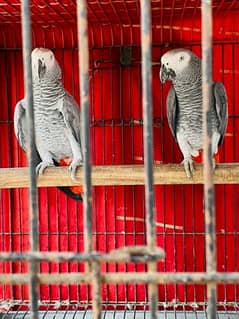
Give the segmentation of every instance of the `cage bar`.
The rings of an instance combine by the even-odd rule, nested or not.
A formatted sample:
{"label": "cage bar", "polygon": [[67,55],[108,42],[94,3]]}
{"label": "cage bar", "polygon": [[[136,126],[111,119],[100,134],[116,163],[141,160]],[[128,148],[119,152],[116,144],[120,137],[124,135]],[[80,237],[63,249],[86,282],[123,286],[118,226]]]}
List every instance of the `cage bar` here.
{"label": "cage bar", "polygon": [[61,252],[42,252],[20,253],[0,253],[0,261],[21,261],[25,260],[30,261],[47,261],[51,262],[56,261],[58,262],[69,261],[96,262],[97,263],[105,261],[110,262],[110,261],[121,262],[141,262],[156,261],[162,259],[164,256],[164,252],[162,249],[158,248],[151,252],[146,246],[141,246],[137,245],[136,247],[132,246],[128,246],[122,249],[118,249],[114,250],[109,253],[101,253],[95,252],[83,253]]}
{"label": "cage bar", "polygon": [[82,118],[81,117],[82,140],[83,162],[83,179],[84,201],[84,210],[85,238],[85,251],[89,253],[92,249],[92,228],[91,211],[92,207],[91,188],[91,166],[90,159],[89,120],[89,84],[88,80],[89,64],[88,38],[87,15],[86,2],[84,1],[77,1],[77,17],[79,48],[79,63],[80,85],[81,112]]}
{"label": "cage bar", "polygon": [[[84,239],[85,251],[88,253],[92,251],[92,201],[91,178],[91,164],[90,151],[89,108],[89,57],[88,34],[87,5],[86,0],[77,0],[77,23],[79,47],[79,63],[80,85],[80,94],[82,118],[81,119],[82,139],[83,161],[83,177],[84,205],[83,209],[84,213]],[[93,319],[99,319],[101,316],[101,292],[100,275],[99,264],[96,262],[89,263],[86,270],[92,272],[93,276],[92,284],[93,294]]]}
{"label": "cage bar", "polygon": [[[151,48],[152,44],[151,31],[151,3],[146,0],[140,0],[140,12],[141,34],[141,45],[142,67],[142,80],[143,118],[144,124],[143,128],[144,150],[145,180],[145,190],[146,212],[147,238],[147,245],[152,252],[156,247],[155,211],[154,196],[153,160],[153,141],[152,118],[152,64]],[[148,287],[150,306],[151,319],[157,319],[157,300],[158,302],[157,284],[151,282]],[[157,272],[157,262],[148,262],[148,272]]]}
{"label": "cage bar", "polygon": [[[204,177],[204,194],[205,216],[205,230],[206,252],[206,272],[216,272],[216,246],[215,223],[215,212],[214,193],[213,170],[212,145],[212,127],[210,114],[210,107],[212,104],[212,32],[212,4],[211,0],[202,0],[202,79],[203,113],[203,155],[204,165],[203,169]],[[216,287],[215,283],[207,283],[207,302],[208,300],[207,313],[209,319],[216,319],[217,310],[216,309]]]}
{"label": "cage bar", "polygon": [[[35,165],[36,163],[36,153],[35,138],[34,119],[33,96],[32,78],[31,57],[32,44],[31,43],[31,33],[30,10],[30,5],[28,0],[22,0],[21,5],[23,49],[24,77],[24,81],[26,101],[26,109],[28,128],[28,141],[27,150],[29,169],[29,178],[30,182],[29,189],[29,210],[30,232],[30,248],[31,252],[35,252],[39,250],[38,231],[38,202],[37,185]],[[31,312],[32,319],[38,319],[38,263],[35,261],[31,261],[29,269],[30,277],[29,276],[30,286]]]}
{"label": "cage bar", "polygon": [[[178,283],[187,284],[202,284],[233,283],[239,283],[239,272],[234,272],[222,273],[218,272],[214,273],[202,272],[156,272],[152,273],[148,272],[111,272],[107,273],[101,273],[101,283],[112,284],[122,283],[126,284],[131,283],[158,284]],[[42,284],[65,284],[67,279],[67,284],[90,284],[94,279],[94,275],[91,273],[77,273],[44,273],[38,274],[38,281]],[[14,274],[0,274],[0,283],[4,284],[8,284],[10,283],[14,285],[28,283],[30,276],[29,274],[16,273]]]}

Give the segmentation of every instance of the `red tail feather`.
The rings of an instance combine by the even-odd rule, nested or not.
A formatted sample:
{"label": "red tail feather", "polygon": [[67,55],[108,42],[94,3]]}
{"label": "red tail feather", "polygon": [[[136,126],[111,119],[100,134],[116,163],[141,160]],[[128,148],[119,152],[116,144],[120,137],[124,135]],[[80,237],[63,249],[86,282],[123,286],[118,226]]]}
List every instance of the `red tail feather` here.
{"label": "red tail feather", "polygon": [[[77,186],[70,186],[69,188],[72,192],[73,193],[79,195],[83,193],[83,186],[81,185]],[[61,159],[59,162],[59,166],[69,166],[71,164],[72,160],[71,158],[63,158],[65,159]]]}

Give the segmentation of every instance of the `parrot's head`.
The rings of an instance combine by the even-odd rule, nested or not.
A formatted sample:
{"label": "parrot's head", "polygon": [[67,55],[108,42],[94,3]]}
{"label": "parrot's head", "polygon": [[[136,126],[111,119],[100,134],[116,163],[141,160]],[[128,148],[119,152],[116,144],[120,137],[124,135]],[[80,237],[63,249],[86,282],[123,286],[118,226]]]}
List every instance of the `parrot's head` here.
{"label": "parrot's head", "polygon": [[182,74],[186,74],[190,68],[192,61],[199,60],[199,59],[194,53],[189,50],[181,48],[179,49],[174,49],[167,52],[161,57],[160,79],[163,84],[167,80],[175,81],[173,80],[175,80],[177,76],[181,76]]}
{"label": "parrot's head", "polygon": [[45,78],[49,80],[57,80],[61,79],[61,70],[57,61],[52,51],[48,49],[44,48],[35,48],[32,52],[31,56],[32,62],[32,70],[33,80],[41,80]]}

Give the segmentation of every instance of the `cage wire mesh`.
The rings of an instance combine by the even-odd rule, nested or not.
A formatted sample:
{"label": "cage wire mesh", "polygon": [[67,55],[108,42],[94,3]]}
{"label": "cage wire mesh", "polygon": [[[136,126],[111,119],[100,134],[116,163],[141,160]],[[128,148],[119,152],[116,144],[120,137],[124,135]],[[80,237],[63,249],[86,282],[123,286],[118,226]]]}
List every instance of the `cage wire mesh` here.
{"label": "cage wire mesh", "polygon": [[[140,2],[135,0],[88,0],[89,43],[90,67],[89,79],[90,91],[90,117],[91,159],[93,165],[135,165],[144,163],[140,31]],[[201,22],[200,11],[201,1],[188,0],[174,1],[152,0],[152,73],[154,156],[154,164],[178,163],[182,160],[180,152],[170,133],[166,117],[166,98],[168,86],[162,88],[159,78],[159,63],[161,55],[172,47],[187,47],[201,57]],[[158,263],[158,272],[205,272],[205,229],[203,207],[203,185],[155,185],[155,193],[157,245],[166,251],[166,259]],[[120,247],[146,244],[146,217],[143,185],[125,186],[93,186],[92,233],[93,249],[106,254]],[[26,166],[26,157],[19,148],[13,132],[13,114],[16,102],[22,98],[24,94],[21,33],[19,29],[20,21],[20,1],[2,1],[0,3],[0,65],[1,82],[0,139],[1,151],[0,164],[2,168]],[[237,85],[239,78],[239,43],[238,38],[239,26],[237,17],[239,6],[239,1],[213,0],[213,78],[223,82],[227,90],[229,105],[229,119],[225,141],[219,152],[221,162],[238,162],[237,142],[238,128],[238,104]],[[30,7],[32,16],[32,35],[33,47],[47,47],[53,50],[62,69],[65,88],[80,102],[76,21],[76,1],[41,1],[33,0]],[[39,188],[39,240],[41,252],[55,251],[84,252],[84,232],[82,204],[69,199],[55,188]],[[239,225],[237,216],[238,198],[238,185],[215,185],[217,262],[217,272],[238,272]],[[28,194],[26,189],[17,188],[0,190],[0,252],[27,252],[29,248],[29,229]],[[40,284],[39,318],[84,318],[92,315],[92,287],[86,284],[67,284],[67,276],[62,284]],[[158,285],[158,308],[162,317],[190,317],[205,318],[207,305],[206,284],[167,283]],[[103,318],[148,318],[149,303],[147,285],[134,283],[120,284],[102,284]],[[10,284],[0,284],[0,318],[30,318],[29,290],[28,285]],[[239,288],[237,283],[217,284],[217,308],[219,317],[232,318],[238,316]],[[84,262],[54,262],[40,261],[40,272],[54,274],[84,272]],[[102,262],[100,267],[101,273],[120,272],[146,272],[146,263]],[[1,274],[27,274],[29,267],[27,261],[0,261]]]}

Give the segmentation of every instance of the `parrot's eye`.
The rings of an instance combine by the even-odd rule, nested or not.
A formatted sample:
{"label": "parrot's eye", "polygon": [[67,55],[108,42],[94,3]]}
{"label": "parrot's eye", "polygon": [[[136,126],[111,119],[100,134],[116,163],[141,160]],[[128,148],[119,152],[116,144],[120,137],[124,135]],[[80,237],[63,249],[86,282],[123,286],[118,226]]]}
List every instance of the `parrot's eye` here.
{"label": "parrot's eye", "polygon": [[184,56],[180,56],[180,59],[178,60],[183,61],[184,60]]}
{"label": "parrot's eye", "polygon": [[169,64],[167,61],[166,65],[168,66]]}

